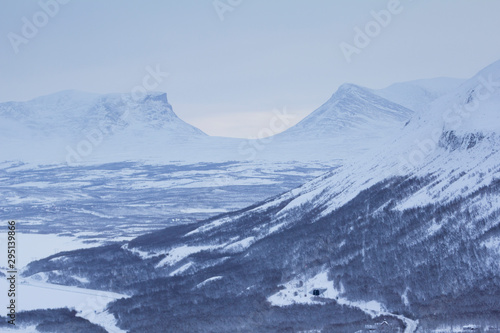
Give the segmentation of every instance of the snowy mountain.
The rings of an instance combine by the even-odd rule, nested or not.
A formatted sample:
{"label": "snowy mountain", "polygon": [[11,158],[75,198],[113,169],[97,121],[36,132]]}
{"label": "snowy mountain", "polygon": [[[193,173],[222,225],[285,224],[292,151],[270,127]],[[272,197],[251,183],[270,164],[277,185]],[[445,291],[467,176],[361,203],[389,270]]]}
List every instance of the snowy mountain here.
{"label": "snowy mountain", "polygon": [[412,110],[418,111],[428,106],[432,102],[442,96],[458,88],[465,80],[460,79],[448,78],[441,78],[417,80],[408,82],[395,83],[383,89],[375,90],[370,90],[375,94]]}
{"label": "snowy mountain", "polygon": [[5,118],[17,120],[30,129],[38,131],[48,136],[78,135],[80,131],[86,130],[92,126],[97,127],[117,126],[121,129],[135,130],[140,129],[148,130],[165,129],[173,132],[177,135],[189,136],[194,135],[206,135],[197,129],[180,120],[174,113],[165,93],[152,92],[139,99],[127,94],[113,94],[101,95],[70,90],[36,98],[26,102],[9,102],[0,104],[0,115]]}
{"label": "snowy mountain", "polygon": [[299,137],[324,138],[330,136],[336,137],[346,135],[350,137],[355,137],[363,133],[367,136],[369,131],[374,136],[381,136],[375,134],[379,129],[388,128],[405,122],[412,116],[412,111],[382,98],[370,92],[366,89],[352,84],[344,84],[338,89],[328,101],[300,122],[279,136]]}
{"label": "snowy mountain", "polygon": [[340,159],[348,159],[372,149],[392,138],[393,133],[402,128],[407,121],[412,117],[413,111],[379,96],[367,89],[353,84],[344,84],[333,94],[329,100],[297,124],[285,131],[274,136],[270,151],[273,152],[278,151],[285,152],[292,147],[290,154],[316,154],[317,158],[321,156]]}
{"label": "snowy mountain", "polygon": [[72,91],[64,91],[59,93],[41,97],[25,102],[10,102],[0,104],[0,128],[4,143],[0,148],[0,157],[4,160],[31,160],[49,162],[63,161],[68,158],[75,161],[81,160],[90,155],[96,158],[112,154],[117,155],[129,151],[141,151],[151,146],[158,148],[166,144],[180,143],[189,140],[207,137],[202,131],[184,122],[176,116],[164,93],[150,93],[140,99],[134,99],[132,95],[120,94],[99,95]]}
{"label": "snowy mountain", "polygon": [[[382,324],[407,332],[450,331],[463,327],[498,327],[500,302],[500,60],[418,111],[389,144],[379,146],[300,187],[241,210],[217,216],[202,222],[174,227],[140,237],[126,243],[102,248],[62,253],[31,264],[23,275],[43,277],[57,283],[82,286],[75,276],[86,279],[88,287],[132,294],[132,298],[117,300],[108,310],[116,316],[118,326],[131,332],[160,331],[168,325],[173,331],[242,332],[312,331],[335,332],[351,332],[367,330]],[[366,96],[356,87],[346,86],[346,93]]]}
{"label": "snowy mountain", "polygon": [[256,139],[249,140],[207,136],[198,129],[184,122],[176,116],[164,93],[151,93],[138,100],[127,94],[98,95],[73,91],[65,91],[24,102],[10,102],[0,104],[0,129],[4,144],[0,148],[0,160],[46,163],[66,162],[72,164],[148,160],[166,163],[171,161],[210,162],[253,160],[272,161],[329,161],[347,158],[371,149],[385,141],[411,117],[412,111],[378,96],[367,89],[353,85],[344,85],[323,105],[295,126],[277,135],[262,140]]}

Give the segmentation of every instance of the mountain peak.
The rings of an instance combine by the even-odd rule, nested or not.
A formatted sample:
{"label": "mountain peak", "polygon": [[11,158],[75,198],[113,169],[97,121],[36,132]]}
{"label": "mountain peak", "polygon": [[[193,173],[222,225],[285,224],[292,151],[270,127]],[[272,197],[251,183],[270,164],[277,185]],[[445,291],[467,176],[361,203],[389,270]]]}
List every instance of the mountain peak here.
{"label": "mountain peak", "polygon": [[67,146],[71,147],[81,142],[91,142],[86,138],[92,133],[98,136],[102,142],[93,149],[95,157],[97,151],[102,151],[105,156],[117,154],[125,148],[129,151],[143,152],[149,149],[151,157],[156,153],[152,147],[172,145],[176,142],[204,137],[207,135],[197,128],[186,123],[177,117],[167,99],[167,94],[163,92],[150,92],[143,94],[124,93],[96,94],[82,92],[74,90],[66,90],[60,92],[36,98],[29,101],[0,103],[0,129],[3,135],[13,143],[8,150],[0,151],[0,158],[7,160],[32,160],[32,155],[41,161],[46,157],[38,155],[39,148],[30,148],[35,142],[44,147],[51,147],[54,156],[47,156],[52,161],[63,159]]}
{"label": "mountain peak", "polygon": [[138,103],[142,103],[151,101],[164,103],[169,105],[167,95],[165,92],[159,92],[155,91],[153,92],[148,92],[142,96],[137,96],[132,93],[123,94],[122,97],[128,99],[130,99]]}
{"label": "mountain peak", "polygon": [[301,142],[310,140],[317,141],[322,145],[327,143],[338,145],[330,149],[340,156],[342,151],[349,155],[358,147],[366,147],[368,142],[376,144],[386,141],[387,133],[391,133],[398,128],[402,128],[412,115],[413,111],[379,96],[371,92],[366,88],[353,84],[348,83],[340,86],[329,100],[294,126],[277,136],[281,140]]}
{"label": "mountain peak", "polygon": [[[343,105],[340,109],[344,109],[346,105],[342,104],[346,103],[351,104],[355,101],[365,104],[369,103],[373,103],[373,105],[381,105],[394,104],[390,107],[401,107],[401,105],[390,100],[376,93],[372,90],[355,84],[349,83],[343,83],[324,105],[328,105],[339,104]],[[361,107],[358,111],[363,111]]]}
{"label": "mountain peak", "polygon": [[432,102],[442,96],[457,89],[466,80],[454,78],[440,77],[439,78],[415,80],[413,81],[395,83],[385,88],[376,90],[372,90],[372,92],[379,96],[404,106],[415,111],[420,111],[426,108]]}
{"label": "mountain peak", "polygon": [[335,99],[345,98],[345,97],[353,95],[358,95],[368,93],[368,89],[365,88],[351,83],[345,83],[340,86],[339,87],[335,93],[331,96],[330,100]]}
{"label": "mountain peak", "polygon": [[156,93],[151,93],[146,96],[147,99],[156,100],[169,103],[168,102],[167,94],[163,92],[154,92]]}

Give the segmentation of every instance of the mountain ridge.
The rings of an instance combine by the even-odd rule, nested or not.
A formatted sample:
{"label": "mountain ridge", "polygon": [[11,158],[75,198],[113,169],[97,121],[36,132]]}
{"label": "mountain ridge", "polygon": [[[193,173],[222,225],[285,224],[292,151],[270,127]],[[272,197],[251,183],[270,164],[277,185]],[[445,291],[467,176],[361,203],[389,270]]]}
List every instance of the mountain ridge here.
{"label": "mountain ridge", "polygon": [[[221,161],[254,159],[271,161],[282,160],[292,161],[337,160],[370,148],[374,141],[381,142],[394,129],[402,126],[408,119],[412,111],[379,97],[360,87],[346,85],[331,97],[328,101],[297,125],[277,135],[264,139],[238,139],[208,136],[200,130],[184,122],[174,113],[165,93],[153,92],[139,98],[129,94],[112,94],[100,95],[75,91],[65,91],[36,98],[26,102],[9,102],[0,104],[0,113],[2,134],[11,145],[0,146],[0,158],[7,160],[23,159],[53,163],[64,161],[99,163],[123,160],[145,160],[170,161],[174,160],[199,161],[209,160]],[[370,107],[370,100],[378,102],[377,107]],[[343,142],[347,142],[348,149],[341,149]]]}
{"label": "mountain ridge", "polygon": [[[487,68],[449,93],[433,101],[426,111],[416,115],[391,143],[355,159],[297,188],[238,211],[223,214],[195,224],[174,227],[139,237],[129,242],[104,249],[62,253],[31,264],[24,273],[27,277],[39,274],[53,282],[79,285],[71,276],[78,274],[89,280],[93,287],[134,293],[130,299],[118,301],[111,306],[120,326],[133,331],[158,330],[164,321],[189,322],[189,327],[175,324],[178,331],[204,329],[221,332],[247,331],[274,332],[283,327],[282,315],[300,329],[350,332],[360,330],[378,320],[392,319],[407,333],[416,332],[419,327],[425,331],[470,324],[487,325],[499,324],[500,288],[500,154],[497,123],[491,127],[482,118],[497,114],[500,103],[500,89],[492,89],[488,98],[482,98],[488,86],[481,78],[500,78],[500,65]],[[446,112],[468,105],[471,94],[480,102],[474,112],[482,119],[470,128],[465,121],[463,134],[482,133],[482,138],[459,143],[444,125]],[[150,322],[144,323],[127,315],[131,307],[138,309],[147,304]],[[113,276],[107,271],[95,273],[95,267],[113,257]],[[262,320],[224,321],[223,317],[238,318],[240,312]],[[326,289],[326,294],[320,297],[308,294],[307,285],[318,290]],[[329,309],[330,316],[316,316],[320,309]],[[211,308],[207,317],[204,308]],[[409,158],[405,165],[401,158]]]}
{"label": "mountain ridge", "polygon": [[[307,116],[300,122],[286,131],[276,136],[294,135],[296,131],[311,131],[319,129],[321,134],[326,134],[339,132],[347,126],[349,130],[358,127],[362,127],[364,121],[369,120],[375,121],[377,117],[385,117],[387,122],[394,121],[403,122],[409,119],[413,112],[412,111],[376,95],[371,93],[368,89],[352,84],[343,84],[324,104]],[[326,121],[326,129],[322,129]],[[364,116],[369,119],[363,119]]]}

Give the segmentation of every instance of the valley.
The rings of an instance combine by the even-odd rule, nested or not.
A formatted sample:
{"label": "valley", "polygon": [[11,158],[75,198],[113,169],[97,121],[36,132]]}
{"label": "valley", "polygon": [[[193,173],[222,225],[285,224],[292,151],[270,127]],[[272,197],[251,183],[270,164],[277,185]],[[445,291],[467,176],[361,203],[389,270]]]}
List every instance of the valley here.
{"label": "valley", "polygon": [[[380,92],[350,84],[342,85],[326,103],[292,128],[275,136],[255,160],[245,162],[234,150],[239,141],[209,137],[180,122],[162,94],[153,94],[132,109],[135,121],[124,120],[121,129],[105,140],[88,161],[72,165],[5,162],[0,170],[2,182],[1,211],[27,232],[69,237],[88,248],[66,248],[28,259],[21,275],[24,280],[125,295],[100,308],[98,313],[125,332],[162,332],[166,326],[172,332],[359,332],[386,331],[411,333],[474,328],[489,332],[500,323],[500,218],[500,137],[499,118],[500,91],[493,88],[500,79],[500,61],[486,67],[468,80],[429,80],[391,86]],[[167,129],[176,124],[190,135],[177,161],[167,152],[163,163],[140,154],[132,161],[111,161],[122,158],[118,147],[129,147],[132,155],[160,137],[173,140]],[[91,320],[82,321],[71,309],[38,310],[61,325],[82,325],[99,331],[109,327]],[[122,144],[133,133],[145,133],[152,126],[159,130],[152,136]],[[36,312],[28,312],[29,324],[54,325]],[[222,161],[204,161],[197,149],[209,154],[219,151]],[[104,96],[97,105],[109,106],[116,96]],[[407,106],[396,104],[397,95]],[[97,116],[107,118],[111,109]]]}

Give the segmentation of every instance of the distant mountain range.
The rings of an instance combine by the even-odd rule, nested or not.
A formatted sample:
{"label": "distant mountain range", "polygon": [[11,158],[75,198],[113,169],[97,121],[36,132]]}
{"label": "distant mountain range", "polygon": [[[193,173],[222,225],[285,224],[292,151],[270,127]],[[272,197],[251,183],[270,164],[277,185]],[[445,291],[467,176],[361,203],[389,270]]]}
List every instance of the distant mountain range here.
{"label": "distant mountain range", "polygon": [[[458,81],[448,79],[403,83],[376,91],[350,84],[343,85],[327,102],[296,125],[266,141],[212,137],[183,121],[175,115],[165,93],[152,92],[137,100],[131,94],[115,94],[101,95],[72,91],[64,91],[25,102],[9,102],[0,104],[0,161],[24,161],[36,163],[98,163],[120,161],[152,160],[161,162],[178,161],[196,162],[259,159],[269,161],[299,161],[320,160],[325,161],[343,159],[368,150],[386,141],[410,119],[413,113],[412,107],[428,103],[456,85]],[[415,96],[411,100],[405,96]]]}
{"label": "distant mountain range", "polygon": [[[332,99],[296,126],[281,134],[280,138],[331,137],[354,130],[359,141],[351,149],[359,149],[360,135],[377,133],[369,124],[375,124],[393,132],[383,145],[366,144],[372,148],[345,160],[342,166],[300,187],[238,211],[221,215],[195,224],[174,227],[142,236],[126,243],[94,249],[62,253],[31,264],[23,274],[64,284],[77,285],[133,294],[132,298],[116,301],[109,308],[122,328],[131,332],[160,332],[165,327],[177,332],[342,332],[371,331],[382,325],[407,332],[448,331],[464,326],[493,331],[500,321],[500,60],[448,91],[431,95],[417,93],[407,106],[421,105],[414,113],[367,90],[353,85],[342,86]],[[390,88],[381,94],[390,95]],[[401,92],[401,84],[394,89]]]}

